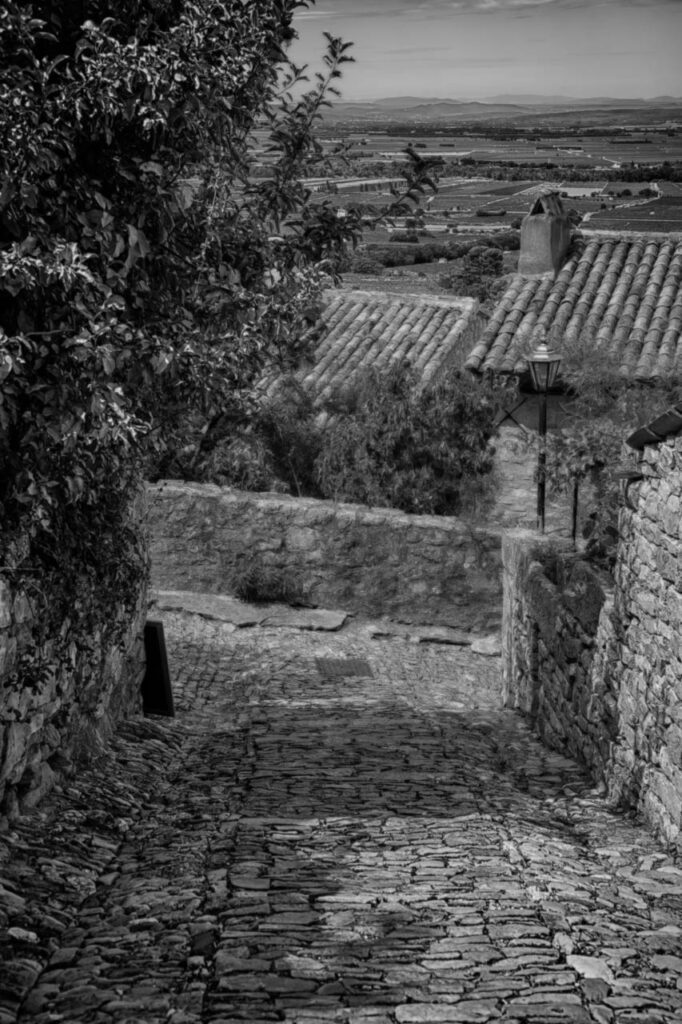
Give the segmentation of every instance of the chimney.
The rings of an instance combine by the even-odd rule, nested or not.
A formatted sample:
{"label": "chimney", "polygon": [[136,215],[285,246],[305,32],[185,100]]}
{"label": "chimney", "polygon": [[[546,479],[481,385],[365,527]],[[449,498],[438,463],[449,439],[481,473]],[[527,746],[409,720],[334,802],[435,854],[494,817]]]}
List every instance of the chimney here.
{"label": "chimney", "polygon": [[539,195],[529,212],[522,220],[518,272],[525,276],[556,275],[563,264],[569,246],[571,234],[571,225],[558,192],[553,191]]}

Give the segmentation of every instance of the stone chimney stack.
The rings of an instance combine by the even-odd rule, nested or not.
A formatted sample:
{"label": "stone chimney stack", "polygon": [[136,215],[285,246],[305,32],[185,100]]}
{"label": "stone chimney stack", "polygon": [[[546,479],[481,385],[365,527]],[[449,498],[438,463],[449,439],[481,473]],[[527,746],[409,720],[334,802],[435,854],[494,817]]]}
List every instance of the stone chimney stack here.
{"label": "stone chimney stack", "polygon": [[548,192],[537,197],[531,209],[522,221],[518,273],[529,276],[556,275],[563,264],[569,246],[571,234],[571,225],[558,192]]}

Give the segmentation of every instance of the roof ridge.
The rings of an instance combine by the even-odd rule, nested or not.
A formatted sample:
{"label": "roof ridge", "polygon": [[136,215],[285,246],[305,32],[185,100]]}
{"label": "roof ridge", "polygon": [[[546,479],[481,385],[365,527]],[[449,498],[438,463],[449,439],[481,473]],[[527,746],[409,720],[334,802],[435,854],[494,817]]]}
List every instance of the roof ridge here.
{"label": "roof ridge", "polygon": [[626,241],[647,239],[655,242],[659,242],[663,239],[669,239],[677,242],[682,240],[682,232],[676,232],[662,231],[658,232],[652,231],[641,232],[628,230],[614,230],[584,227],[580,226],[579,230],[580,234],[587,235],[592,239],[597,240],[621,240]]}
{"label": "roof ridge", "polygon": [[342,301],[344,297],[354,298],[358,301],[375,300],[373,301],[391,303],[397,300],[404,304],[415,305],[419,304],[437,306],[445,308],[460,308],[464,311],[468,311],[480,305],[478,300],[471,296],[442,295],[434,295],[430,293],[400,293],[380,290],[360,289],[325,289],[324,297],[339,297]]}

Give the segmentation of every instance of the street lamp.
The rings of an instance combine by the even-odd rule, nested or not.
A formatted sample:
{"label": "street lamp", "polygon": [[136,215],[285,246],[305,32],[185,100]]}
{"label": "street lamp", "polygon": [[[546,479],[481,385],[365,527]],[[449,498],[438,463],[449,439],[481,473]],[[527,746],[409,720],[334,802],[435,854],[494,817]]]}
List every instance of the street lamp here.
{"label": "street lamp", "polygon": [[547,393],[556,380],[561,359],[561,355],[548,349],[545,343],[541,343],[528,358],[529,368],[535,390],[539,395],[539,424],[538,428],[540,440],[538,459],[537,519],[539,532],[544,534],[545,528],[545,501],[546,455],[547,406]]}

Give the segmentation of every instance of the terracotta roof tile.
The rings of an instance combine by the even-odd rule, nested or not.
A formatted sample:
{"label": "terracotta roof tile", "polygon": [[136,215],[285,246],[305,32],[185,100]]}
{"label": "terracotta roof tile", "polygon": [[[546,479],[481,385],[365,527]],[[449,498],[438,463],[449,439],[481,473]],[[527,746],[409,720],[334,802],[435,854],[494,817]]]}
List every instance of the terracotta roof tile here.
{"label": "terracotta roof tile", "polygon": [[310,366],[300,374],[301,378],[321,398],[328,396],[335,388],[346,383],[354,375],[371,367],[384,368],[399,360],[408,360],[425,380],[430,379],[475,340],[480,332],[482,323],[477,300],[457,297],[446,298],[430,295],[398,295],[381,292],[334,290],[326,293],[326,304],[322,316],[324,330]]}
{"label": "terracotta roof tile", "polygon": [[589,237],[582,253],[570,258],[555,278],[515,276],[501,298],[483,334],[465,362],[468,370],[523,373],[527,367],[525,356],[544,333],[550,335],[553,348],[584,338],[593,338],[626,375],[639,380],[682,378],[682,240],[666,236],[648,237],[610,235]]}

